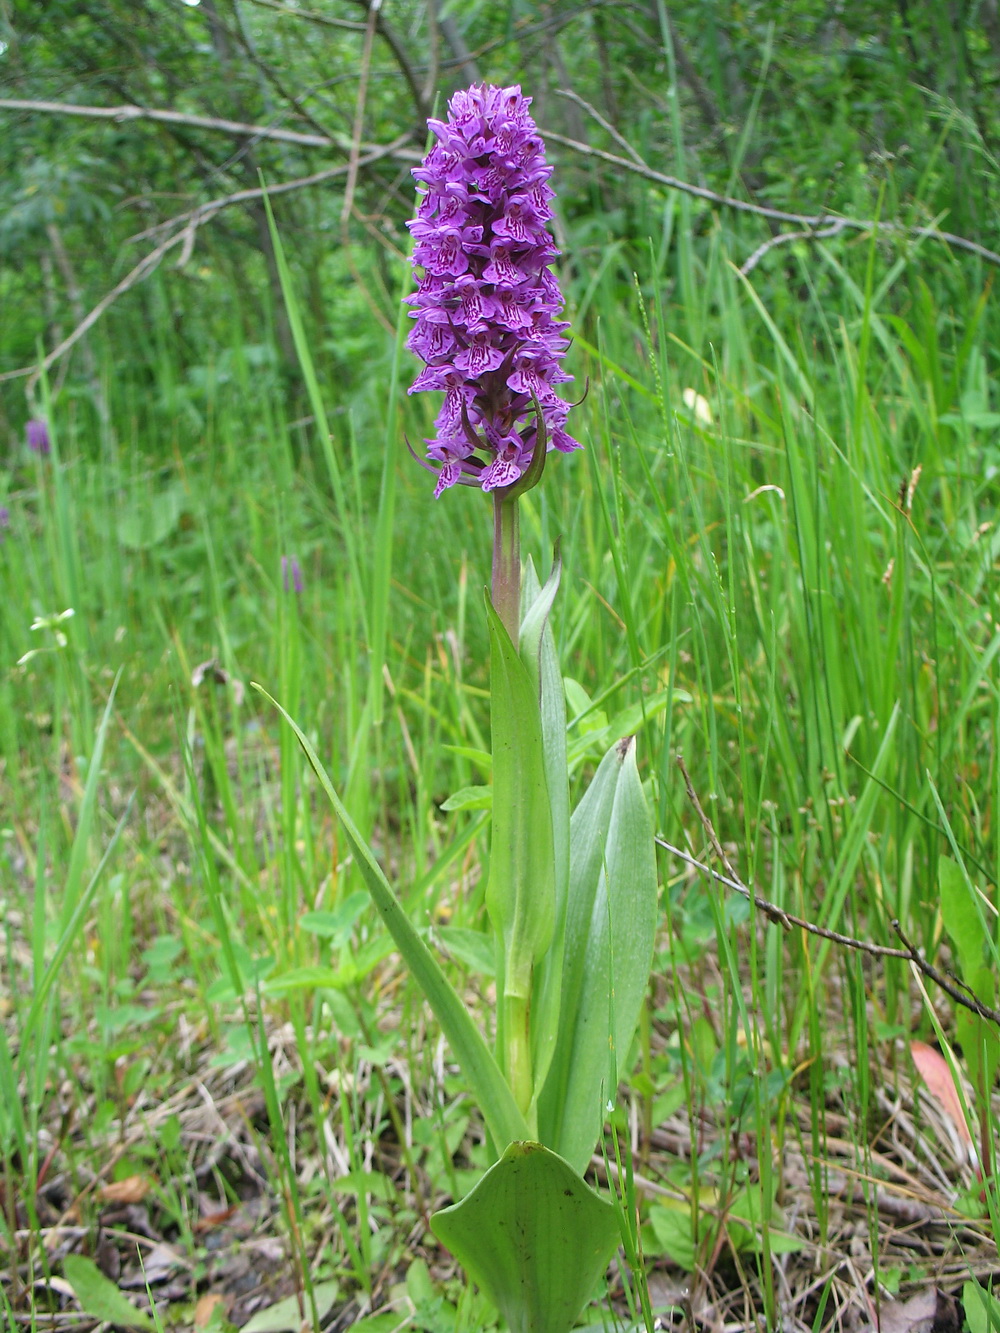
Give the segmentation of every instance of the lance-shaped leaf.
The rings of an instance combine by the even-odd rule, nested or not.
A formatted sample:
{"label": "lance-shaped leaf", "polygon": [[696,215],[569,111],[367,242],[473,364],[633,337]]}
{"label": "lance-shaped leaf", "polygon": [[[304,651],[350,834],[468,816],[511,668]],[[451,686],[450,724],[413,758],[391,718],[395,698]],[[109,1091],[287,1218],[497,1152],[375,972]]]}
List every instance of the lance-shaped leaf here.
{"label": "lance-shaped leaf", "polygon": [[569,881],[569,838],[570,818],[566,726],[566,700],[558,654],[549,616],[560,583],[561,565],[557,552],[548,581],[541,588],[530,557],[525,567],[522,593],[523,617],[520,629],[520,654],[539,698],[545,775],[552,822],[555,880],[554,928],[550,946],[535,970],[531,1016],[532,1052],[535,1090],[542,1088],[554,1054],[560,1017],[566,907]]}
{"label": "lance-shaped leaf", "polygon": [[431,1216],[431,1229],[495,1303],[514,1333],[568,1333],[604,1271],[618,1243],[619,1230],[612,1204],[595,1193],[565,1161],[537,1142],[514,1142],[463,1201]]}
{"label": "lance-shaped leaf", "polygon": [[591,1156],[603,1122],[603,1103],[616,1094],[610,1078],[616,1061],[624,1062],[631,1044],[650,974],[656,925],[657,889],[652,825],[638,773],[633,738],[625,738],[607,753],[571,820],[570,888],[567,909],[561,1014],[556,1054],[538,1104],[539,1135],[576,1169],[583,1170]]}
{"label": "lance-shaped leaf", "polygon": [[493,827],[490,872],[485,905],[502,944],[504,995],[529,1002],[533,969],[548,947],[553,933],[555,914],[555,891],[552,825],[546,783],[538,698],[530,677],[500,619],[486,597],[491,647],[491,725],[493,749]]}
{"label": "lance-shaped leaf", "polygon": [[284,709],[258,685],[253,686],[273,704],[292,729],[344,829],[371,898],[411,972],[429,1002],[464,1073],[494,1141],[499,1145],[528,1136],[527,1125],[493,1056],[465,1006],[404,911],[370,848],[357,830],[308,738]]}

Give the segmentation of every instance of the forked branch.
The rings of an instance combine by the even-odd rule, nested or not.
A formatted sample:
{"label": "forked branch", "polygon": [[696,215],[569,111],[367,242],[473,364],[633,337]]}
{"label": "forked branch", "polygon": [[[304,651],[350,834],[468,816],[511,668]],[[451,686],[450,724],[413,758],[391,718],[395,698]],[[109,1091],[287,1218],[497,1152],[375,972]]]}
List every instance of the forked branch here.
{"label": "forked branch", "polygon": [[682,756],[677,755],[677,764],[683,778],[688,797],[700,820],[713,854],[723,866],[726,873],[719,872],[658,836],[655,840],[665,851],[697,869],[750,901],[772,922],[780,925],[786,930],[797,928],[843,947],[862,952],[874,957],[902,959],[912,963],[918,970],[945,991],[954,1002],[968,1009],[980,1017],[1000,1026],[1000,1012],[984,1003],[976,996],[926,960],[905,935],[898,920],[891,921],[892,928],[903,944],[903,948],[879,945],[831,930],[797,916],[755,893],[743,883],[727,857],[715,830],[700,802]]}

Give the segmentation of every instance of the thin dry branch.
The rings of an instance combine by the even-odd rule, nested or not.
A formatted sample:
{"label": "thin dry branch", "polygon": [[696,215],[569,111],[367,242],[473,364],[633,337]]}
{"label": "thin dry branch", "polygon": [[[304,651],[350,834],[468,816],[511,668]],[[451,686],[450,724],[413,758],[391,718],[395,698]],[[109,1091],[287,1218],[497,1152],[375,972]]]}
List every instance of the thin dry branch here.
{"label": "thin dry branch", "polygon": [[408,58],[403,41],[387,21],[382,11],[382,0],[355,0],[353,2],[368,7],[369,19],[374,21],[375,30],[389,48],[411,92],[419,119],[426,119],[430,111],[415,70]]}
{"label": "thin dry branch", "polygon": [[[320,135],[166,110],[157,110],[128,104],[117,107],[97,107],[20,99],[0,99],[0,110],[22,110],[119,121],[145,119],[218,131],[250,138],[269,138],[306,146],[347,149],[351,162],[262,189],[247,189],[208,202],[131,237],[135,241],[172,233],[143,258],[39,364],[0,373],[0,382],[27,377],[29,395],[41,374],[69,351],[120,295],[149,275],[173,247],[183,244],[180,265],[189,258],[197,229],[223,209],[260,198],[265,193],[276,195],[318,184],[346,175],[348,180],[346,204],[350,204],[358,168],[392,155],[404,161],[419,161],[420,153],[406,147],[412,136],[406,132],[388,145],[359,144],[359,124],[351,140],[342,142]],[[790,213],[721,194],[650,168],[594,109],[573,94],[568,94],[599,120],[631,156],[624,158],[552,131],[542,130],[545,138],[579,153],[720,207],[806,229],[773,237],[748,258],[741,271],[749,272],[772,247],[797,239],[817,239],[849,229],[860,232],[875,231],[934,240],[968,252],[1000,268],[1000,255],[977,242],[937,228],[841,217],[826,213],[813,215]],[[385,37],[380,0],[370,0],[368,23],[355,25],[365,33],[370,63],[370,41],[375,30]],[[358,108],[363,108],[365,88],[359,88]]]}
{"label": "thin dry branch", "polygon": [[574,91],[569,89],[556,89],[556,94],[575,103],[588,113],[618,144],[638,166],[644,167],[645,163],[637,152],[623,135],[590,103],[584,99]]}
{"label": "thin dry branch", "polygon": [[658,835],[654,839],[658,846],[752,902],[769,920],[789,930],[794,927],[847,948],[882,958],[896,958],[908,961],[943,990],[956,1002],[979,1016],[1000,1026],[1000,1011],[990,1007],[927,961],[905,936],[898,920],[892,920],[891,925],[905,947],[901,948],[879,945],[834,931],[787,912],[782,908],[757,894],[744,884],[730,862],[712,824],[701,805],[682,756],[678,754],[676,762],[683,778],[687,795],[700,820],[713,853],[723,865],[727,873],[723,875]]}
{"label": "thin dry branch", "polygon": [[[935,227],[838,216],[830,213],[804,214],[775,209],[722,194],[651,168],[599,117],[600,122],[629,150],[631,157],[622,157],[550,130],[541,129],[544,137],[586,157],[593,158],[669,188],[731,210],[777,222],[792,224],[805,230],[790,236],[773,237],[746,261],[741,271],[750,272],[768,250],[791,239],[818,239],[820,231],[832,236],[846,229],[861,232],[879,232],[921,239],[931,239],[974,255],[1000,268],[1000,254],[973,240]],[[62,103],[0,98],[0,109],[23,110],[123,121],[143,119],[190,126],[234,134],[292,142],[305,146],[350,148],[350,144],[320,135],[165,110],[159,110],[130,105],[107,108]],[[377,31],[384,36],[379,5],[373,5]],[[594,109],[573,94],[565,94],[596,116]],[[406,134],[397,142],[406,143],[411,136]],[[358,30],[365,31],[368,24],[357,24]]]}
{"label": "thin dry branch", "polygon": [[389,334],[394,333],[394,327],[372,297],[354,259],[349,226],[350,217],[355,213],[354,203],[373,49],[374,39],[378,23],[382,0],[371,0],[362,53],[348,170],[341,213],[341,241],[344,254],[355,282],[376,319]]}
{"label": "thin dry branch", "polygon": [[319,25],[357,32],[364,32],[366,24],[360,22],[333,17],[307,10],[292,7],[275,0],[251,0],[255,5],[273,10],[287,17]]}
{"label": "thin dry branch", "polygon": [[800,230],[778,233],[767,240],[744,261],[739,270],[743,276],[748,276],[767,253],[780,246],[800,240],[813,241],[835,237],[843,232],[847,225],[843,219],[838,219],[829,226],[816,230]]}
{"label": "thin dry branch", "polygon": [[731,210],[809,229],[807,235],[814,235],[818,229],[838,225],[838,229],[896,234],[917,239],[931,239],[975,255],[987,262],[1000,267],[1000,254],[972,240],[931,226],[910,225],[871,219],[847,218],[828,213],[814,215],[791,213],[727,196],[658,171],[639,161],[619,156],[543,128],[541,132],[547,141],[558,143],[586,157],[594,158],[664,186]]}
{"label": "thin dry branch", "polygon": [[122,123],[143,120],[203,129],[255,139],[269,139],[310,147],[327,148],[344,146],[328,136],[174,111],[169,109],[153,109],[131,104],[107,107],[7,98],[0,98],[0,110],[16,110],[111,121]]}
{"label": "thin dry branch", "polygon": [[[0,374],[0,382],[29,377],[26,391],[30,396],[41,375],[70,350],[100,318],[119,296],[150,275],[172,248],[183,244],[181,260],[186,262],[193,246],[197,229],[226,208],[262,198],[265,194],[271,197],[345,176],[350,168],[346,163],[307,176],[270,186],[247,189],[209,201],[158,226],[157,232],[172,228],[173,232],[142,258],[133,268],[40,363]],[[403,136],[391,143],[372,150],[358,160],[359,168],[396,154],[409,137]]]}

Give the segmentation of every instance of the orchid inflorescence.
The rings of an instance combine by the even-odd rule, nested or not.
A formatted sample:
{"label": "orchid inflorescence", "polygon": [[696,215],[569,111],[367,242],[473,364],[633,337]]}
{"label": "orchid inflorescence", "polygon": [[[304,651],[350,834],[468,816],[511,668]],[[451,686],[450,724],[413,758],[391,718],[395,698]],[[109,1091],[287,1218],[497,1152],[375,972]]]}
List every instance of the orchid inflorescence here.
{"label": "orchid inflorescence", "polygon": [[438,140],[414,174],[423,196],[411,226],[415,241],[413,264],[423,274],[410,301],[416,308],[407,346],[427,364],[409,391],[445,391],[434,438],[426,440],[428,465],[437,472],[436,496],[456,483],[476,486],[487,492],[518,484],[539,452],[552,448],[568,452],[581,446],[564,429],[570,405],[556,395],[553,385],[572,379],[560,366],[569,342],[562,334],[568,325],[556,317],[564,305],[559,285],[549,266],[558,253],[546,224],[553,215],[544,146],[519,85],[506,88],[476,85],[451,97],[448,121],[428,121]]}
{"label": "orchid inflorescence", "polygon": [[27,421],[25,431],[28,448],[34,453],[43,456],[49,455],[51,451],[51,441],[47,421],[43,418],[32,418]]}

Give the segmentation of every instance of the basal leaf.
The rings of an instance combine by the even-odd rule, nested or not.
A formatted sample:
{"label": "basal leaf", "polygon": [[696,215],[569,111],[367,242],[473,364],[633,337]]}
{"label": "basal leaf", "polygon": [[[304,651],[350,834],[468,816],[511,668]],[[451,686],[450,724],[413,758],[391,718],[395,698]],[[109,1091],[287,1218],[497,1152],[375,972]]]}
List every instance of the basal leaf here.
{"label": "basal leaf", "polygon": [[568,1333],[605,1269],[618,1243],[619,1231],[612,1204],[595,1193],[565,1161],[539,1143],[514,1142],[461,1203],[432,1215],[431,1228],[494,1302],[514,1333]]}
{"label": "basal leaf", "polygon": [[149,1333],[153,1333],[153,1324],[148,1314],[137,1309],[117,1286],[103,1274],[92,1259],[76,1254],[67,1255],[63,1264],[64,1276],[72,1288],[82,1310],[91,1317],[120,1327],[145,1330]]}
{"label": "basal leaf", "polygon": [[[244,1333],[299,1333],[300,1328],[311,1326],[312,1313],[311,1302],[303,1295],[301,1303],[298,1296],[293,1295],[278,1302],[255,1314],[243,1327]],[[313,1295],[318,1319],[322,1321],[332,1308],[338,1293],[339,1285],[334,1279],[313,1285]]]}

